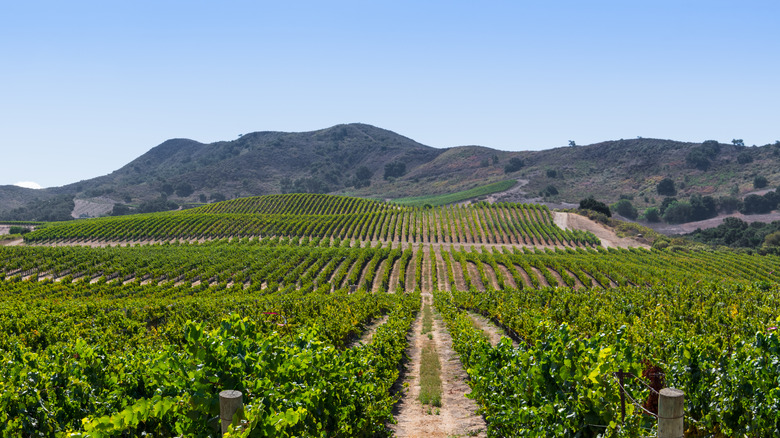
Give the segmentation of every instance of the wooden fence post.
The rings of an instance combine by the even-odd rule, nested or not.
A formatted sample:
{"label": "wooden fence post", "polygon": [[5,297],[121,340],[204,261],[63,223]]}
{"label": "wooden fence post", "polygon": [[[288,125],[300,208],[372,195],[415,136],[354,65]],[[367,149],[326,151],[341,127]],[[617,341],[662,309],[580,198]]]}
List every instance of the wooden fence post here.
{"label": "wooden fence post", "polygon": [[674,388],[662,388],[659,394],[658,407],[658,438],[682,438],[684,434],[684,392]]}
{"label": "wooden fence post", "polygon": [[220,408],[221,430],[223,435],[226,433],[234,415],[243,405],[241,392],[236,390],[224,390],[219,393]]}

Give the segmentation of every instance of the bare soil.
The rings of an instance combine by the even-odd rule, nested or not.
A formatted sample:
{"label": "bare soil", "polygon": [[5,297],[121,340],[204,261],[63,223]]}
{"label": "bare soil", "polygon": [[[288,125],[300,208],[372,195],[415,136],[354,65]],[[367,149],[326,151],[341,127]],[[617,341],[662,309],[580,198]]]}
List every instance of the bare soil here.
{"label": "bare soil", "polygon": [[[467,375],[461,364],[458,356],[452,348],[452,340],[440,318],[434,318],[432,337],[441,362],[442,402],[440,408],[430,407],[421,404],[418,399],[420,388],[419,378],[422,346],[427,342],[431,342],[427,334],[422,336],[422,310],[413,325],[411,338],[407,351],[410,361],[403,383],[407,386],[402,398],[396,406],[396,423],[390,426],[396,437],[409,437],[442,438],[471,436],[476,437],[486,437],[486,423],[479,413],[477,403],[465,396],[470,390],[466,382]],[[431,300],[430,294],[423,294],[423,300]]]}
{"label": "bare soil", "polygon": [[394,292],[398,288],[399,284],[400,266],[400,258],[395,260],[392,268],[388,284],[388,291]]}
{"label": "bare soil", "polygon": [[[498,344],[503,337],[508,337],[503,329],[497,326],[487,318],[477,313],[469,313],[470,318],[473,320],[475,326],[484,332],[492,346],[494,346]],[[516,347],[519,345],[512,339],[512,344]]]}
{"label": "bare soil", "polygon": [[618,237],[614,231],[604,225],[577,214],[560,212],[553,212],[554,222],[559,228],[566,229],[577,229],[585,231],[589,231],[598,237],[601,241],[602,246],[607,247],[625,248],[636,247],[649,248],[649,246],[630,238],[624,238]]}

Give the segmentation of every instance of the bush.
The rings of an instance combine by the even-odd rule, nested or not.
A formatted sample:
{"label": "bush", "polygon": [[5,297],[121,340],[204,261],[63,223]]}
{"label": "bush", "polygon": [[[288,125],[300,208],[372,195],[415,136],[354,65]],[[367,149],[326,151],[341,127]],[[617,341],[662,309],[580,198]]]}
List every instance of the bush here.
{"label": "bush", "polygon": [[16,226],[11,226],[9,230],[9,234],[25,234],[30,232],[31,230],[30,229],[26,227]]}
{"label": "bush", "polygon": [[129,214],[131,213],[131,210],[129,206],[122,204],[117,203],[116,205],[115,203],[110,214],[112,216],[119,216]]}
{"label": "bush", "polygon": [[646,209],[643,215],[644,219],[648,221],[649,222],[658,222],[662,219],[657,208],[655,207],[651,207]]}
{"label": "bush", "polygon": [[144,202],[139,205],[138,210],[139,213],[149,213],[162,211],[166,211],[178,209],[179,206],[175,202],[167,200],[168,199],[164,197],[157,198],[159,199]]}
{"label": "bush", "polygon": [[717,203],[714,198],[709,196],[693,195],[690,200],[690,204],[692,209],[690,220],[695,221],[708,219],[717,216]]}
{"label": "bush", "polygon": [[742,201],[738,198],[734,196],[725,196],[718,199],[718,207],[719,211],[729,214],[739,210],[742,208]]}
{"label": "bush", "polygon": [[690,203],[683,201],[675,201],[668,206],[665,210],[663,217],[665,221],[671,224],[685,223],[691,221],[693,214],[693,209]]}
{"label": "bush", "polygon": [[771,201],[764,197],[756,194],[751,194],[744,199],[742,209],[739,211],[744,214],[762,214],[769,213],[772,209]]}
{"label": "bush", "polygon": [[595,200],[592,196],[587,198],[580,201],[579,208],[582,209],[589,210],[601,213],[608,217],[612,215],[609,207],[605,203]]}
{"label": "bush", "polygon": [[552,185],[548,185],[542,192],[542,196],[553,196],[558,195],[558,191],[556,187]]}
{"label": "bush", "polygon": [[659,208],[659,214],[664,215],[666,210],[669,206],[675,202],[677,202],[677,199],[673,197],[668,197],[664,198]]}
{"label": "bush", "polygon": [[677,194],[674,182],[672,179],[667,177],[658,183],[656,188],[659,195],[666,196],[673,196]]}
{"label": "bush", "polygon": [[720,145],[716,140],[705,140],[700,148],[703,152],[707,154],[710,158],[714,158],[721,150]]}
{"label": "bush", "polygon": [[406,167],[405,163],[399,161],[395,161],[390,163],[385,164],[384,171],[384,179],[386,180],[392,177],[398,177],[403,176],[406,172]]}
{"label": "bush", "polygon": [[689,167],[698,169],[704,171],[708,170],[710,166],[710,160],[706,153],[705,153],[700,149],[696,148],[691,150],[686,156],[686,163]]}
{"label": "bush", "polygon": [[510,158],[509,163],[505,165],[504,169],[505,173],[509,173],[517,171],[521,169],[524,165],[524,163],[522,159],[518,157],[512,157],[514,158]]}
{"label": "bush", "polygon": [[747,164],[753,162],[753,157],[751,153],[747,151],[742,151],[744,152],[739,153],[737,157],[737,162],[740,164]]}
{"label": "bush", "polygon": [[190,196],[193,192],[194,191],[192,187],[189,183],[182,183],[178,185],[177,184],[175,191],[176,195],[180,197],[186,197]]}
{"label": "bush", "polygon": [[620,215],[627,218],[632,219],[637,219],[638,215],[637,209],[633,206],[629,200],[625,199],[621,199],[613,206],[615,211]]}
{"label": "bush", "polygon": [[765,187],[768,185],[768,181],[766,177],[762,176],[759,175],[754,178],[753,185],[755,189],[760,189]]}

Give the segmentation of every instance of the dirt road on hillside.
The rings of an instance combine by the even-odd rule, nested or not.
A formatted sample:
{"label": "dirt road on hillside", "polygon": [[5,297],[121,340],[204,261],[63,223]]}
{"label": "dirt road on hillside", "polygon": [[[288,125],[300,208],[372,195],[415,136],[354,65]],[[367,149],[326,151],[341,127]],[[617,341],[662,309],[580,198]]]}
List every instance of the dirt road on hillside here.
{"label": "dirt road on hillside", "polygon": [[622,238],[617,236],[614,231],[599,223],[577,214],[571,213],[553,212],[554,221],[557,226],[563,229],[577,229],[590,232],[597,236],[601,241],[604,247],[628,248],[633,247],[649,248],[648,245],[640,243],[635,240],[628,238]]}

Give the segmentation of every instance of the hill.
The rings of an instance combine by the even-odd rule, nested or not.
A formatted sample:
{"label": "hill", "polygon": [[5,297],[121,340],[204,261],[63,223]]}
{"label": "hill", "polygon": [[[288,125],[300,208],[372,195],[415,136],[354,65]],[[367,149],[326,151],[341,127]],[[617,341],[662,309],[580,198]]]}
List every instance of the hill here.
{"label": "hill", "polygon": [[234,140],[206,144],[186,139],[174,139],[164,142],[111,174],[55,188],[34,190],[6,186],[0,187],[0,218],[7,220],[36,220],[63,219],[62,212],[69,209],[75,215],[90,216],[111,210],[111,201],[117,204],[116,213],[158,211],[242,197],[294,192],[327,193],[387,200],[455,193],[511,179],[521,182],[506,193],[490,196],[499,201],[542,202],[552,206],[569,205],[591,195],[608,203],[627,198],[640,213],[650,207],[660,207],[664,197],[657,193],[657,184],[666,177],[674,181],[677,199],[683,200],[695,195],[742,198],[754,190],[754,178],[764,177],[770,189],[780,184],[779,149],[777,144],[758,147],[746,147],[733,144],[691,143],[645,138],[609,141],[586,146],[564,147],[542,151],[508,152],[481,146],[461,146],[444,149],[430,147],[393,132],[365,124],[349,124],[303,133],[257,132],[244,135]]}

